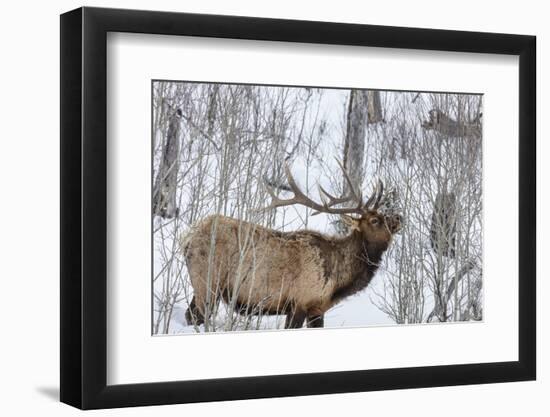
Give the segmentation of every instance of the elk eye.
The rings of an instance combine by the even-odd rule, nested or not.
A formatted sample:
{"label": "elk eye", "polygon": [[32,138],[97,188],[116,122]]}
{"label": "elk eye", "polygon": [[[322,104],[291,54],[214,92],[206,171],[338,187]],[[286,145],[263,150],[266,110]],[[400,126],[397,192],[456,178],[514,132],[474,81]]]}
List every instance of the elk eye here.
{"label": "elk eye", "polygon": [[375,226],[379,225],[380,221],[378,218],[375,217],[370,220],[370,223]]}

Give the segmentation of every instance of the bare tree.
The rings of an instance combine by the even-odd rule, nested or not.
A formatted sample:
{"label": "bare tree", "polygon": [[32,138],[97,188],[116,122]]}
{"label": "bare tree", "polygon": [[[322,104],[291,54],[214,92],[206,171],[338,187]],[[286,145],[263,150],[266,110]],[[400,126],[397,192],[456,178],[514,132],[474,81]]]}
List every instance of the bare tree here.
{"label": "bare tree", "polygon": [[161,161],[153,190],[153,213],[164,218],[172,218],[177,215],[176,194],[178,170],[179,170],[180,134],[180,126],[182,113],[180,108],[175,111],[171,111],[169,118],[166,139],[163,144]]}

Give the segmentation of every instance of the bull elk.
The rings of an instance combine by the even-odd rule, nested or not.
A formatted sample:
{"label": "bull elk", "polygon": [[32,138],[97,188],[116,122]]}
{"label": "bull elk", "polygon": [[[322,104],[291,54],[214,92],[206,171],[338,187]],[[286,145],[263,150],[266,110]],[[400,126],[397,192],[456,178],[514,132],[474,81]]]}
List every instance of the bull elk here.
{"label": "bull elk", "polygon": [[[240,314],[269,314],[286,315],[285,328],[301,328],[306,320],[307,327],[323,327],[325,313],[337,303],[367,287],[377,270],[383,254],[389,246],[393,236],[401,227],[400,215],[382,215],[378,210],[383,194],[383,183],[379,181],[369,199],[364,203],[360,192],[354,188],[346,170],[342,168],[349,192],[345,197],[334,197],[319,186],[321,203],[314,201],[301,191],[291,173],[289,167],[285,163],[285,171],[290,189],[295,195],[289,199],[281,199],[266,185],[272,200],[267,209],[299,204],[310,208],[319,213],[328,213],[341,215],[348,226],[349,234],[344,237],[334,237],[308,230],[281,232],[250,223],[220,215],[212,215],[199,222],[180,242],[186,261],[194,295],[185,316],[188,323],[203,324],[221,299]],[[353,207],[340,207],[344,203],[353,203]]]}

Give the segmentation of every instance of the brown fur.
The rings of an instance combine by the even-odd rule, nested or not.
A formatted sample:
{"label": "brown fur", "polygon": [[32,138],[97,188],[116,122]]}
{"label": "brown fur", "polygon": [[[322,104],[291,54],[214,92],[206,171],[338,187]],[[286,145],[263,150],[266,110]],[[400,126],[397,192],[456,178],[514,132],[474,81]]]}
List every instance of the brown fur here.
{"label": "brown fur", "polygon": [[322,327],[324,313],[341,300],[365,288],[374,276],[383,254],[390,244],[392,236],[400,227],[400,220],[398,216],[386,218],[374,211],[368,211],[359,219],[346,218],[352,227],[352,232],[344,238],[331,237],[312,231],[280,232],[254,224],[219,215],[210,216],[199,222],[181,242],[186,259],[190,278],[194,291],[194,297],[186,316],[188,320],[200,324],[210,315],[214,306],[222,299],[228,304],[232,303],[235,311],[251,314],[287,314],[286,328],[301,327],[305,319],[309,327]]}

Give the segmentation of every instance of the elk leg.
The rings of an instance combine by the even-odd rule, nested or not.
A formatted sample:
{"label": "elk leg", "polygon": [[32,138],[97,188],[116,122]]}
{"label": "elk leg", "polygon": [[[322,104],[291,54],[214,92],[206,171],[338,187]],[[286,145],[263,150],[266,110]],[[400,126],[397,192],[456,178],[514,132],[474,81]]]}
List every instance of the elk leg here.
{"label": "elk leg", "polygon": [[323,328],[324,326],[324,315],[322,314],[320,315],[312,315],[307,317],[307,327],[310,328]]}
{"label": "elk leg", "polygon": [[297,309],[293,309],[288,315],[287,313],[285,324],[285,329],[300,328],[303,326],[304,321],[306,318],[306,313],[302,310]]}
{"label": "elk leg", "polygon": [[185,317],[188,325],[194,324],[198,326],[204,323],[204,316],[202,312],[198,309],[196,302],[195,296],[194,295],[185,314]]}

